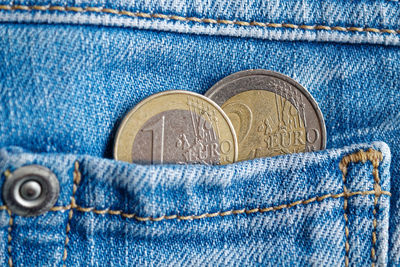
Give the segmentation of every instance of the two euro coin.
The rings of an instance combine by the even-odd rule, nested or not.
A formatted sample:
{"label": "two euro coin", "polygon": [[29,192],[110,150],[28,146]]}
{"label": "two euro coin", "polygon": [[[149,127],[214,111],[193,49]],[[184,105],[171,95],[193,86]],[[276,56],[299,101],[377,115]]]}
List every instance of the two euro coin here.
{"label": "two euro coin", "polygon": [[181,164],[195,163],[212,165],[219,164],[227,164],[262,157],[267,157],[285,154],[319,150],[325,148],[326,136],[325,124],[320,109],[308,91],[292,79],[279,73],[263,70],[249,70],[232,74],[214,85],[204,96],[191,92],[178,90],[162,92],[151,96],[142,101],[126,115],[118,130],[114,148],[114,157],[118,160],[146,164],[176,163]]}
{"label": "two euro coin", "polygon": [[316,102],[308,91],[294,80],[280,73],[264,70],[248,70],[235,73],[224,78],[207,91],[205,95],[222,107],[232,122],[237,134],[239,149],[238,161],[264,157],[270,157],[284,154],[315,151],[324,149],[326,145],[326,134],[325,123],[321,112]]}

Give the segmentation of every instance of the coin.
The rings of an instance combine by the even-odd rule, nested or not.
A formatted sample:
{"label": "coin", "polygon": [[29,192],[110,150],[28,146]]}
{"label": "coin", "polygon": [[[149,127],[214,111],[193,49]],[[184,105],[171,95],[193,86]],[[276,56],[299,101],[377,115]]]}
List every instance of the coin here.
{"label": "coin", "polygon": [[172,163],[185,164],[189,163],[214,164],[228,164],[237,161],[238,149],[235,131],[229,119],[223,111],[216,103],[201,95],[187,91],[174,90],[155,94],[142,101],[128,113],[122,122],[117,132],[114,149],[114,159],[143,164],[153,164]]}
{"label": "coin", "polygon": [[325,123],[321,112],[316,102],[307,90],[292,79],[280,73],[264,70],[248,70],[235,73],[224,78],[207,91],[205,95],[221,106],[231,120],[237,134],[239,149],[238,162],[255,158],[273,156],[285,154],[320,150],[326,147],[326,134]]}

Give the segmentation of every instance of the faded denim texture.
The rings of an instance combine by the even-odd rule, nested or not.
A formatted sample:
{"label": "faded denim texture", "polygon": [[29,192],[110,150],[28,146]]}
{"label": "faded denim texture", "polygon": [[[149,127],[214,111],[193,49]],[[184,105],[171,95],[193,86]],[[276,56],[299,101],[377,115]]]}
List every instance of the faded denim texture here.
{"label": "faded denim texture", "polygon": [[[400,69],[400,2],[387,0],[263,1],[122,1],[0,1],[0,172],[35,163],[48,167],[58,176],[62,194],[53,210],[41,216],[26,218],[9,214],[4,205],[0,206],[0,262],[4,265],[140,265],[144,264],[191,265],[346,265],[346,258],[351,266],[400,266],[400,119],[400,80],[398,76]],[[220,79],[234,72],[254,68],[269,69],[288,75],[308,89],[321,107],[327,127],[327,150],[248,161],[227,166],[142,166],[110,160],[114,134],[124,115],[142,99],[162,90],[181,89],[203,93]]]}
{"label": "faded denim texture", "polygon": [[[371,250],[376,251],[376,264],[381,265],[387,262],[390,177],[390,151],[384,143],[374,143],[320,152],[263,159],[216,167],[204,166],[143,166],[87,156],[78,156],[70,154],[31,154],[16,148],[0,150],[1,171],[10,170],[29,164],[39,164],[51,167],[60,180],[61,186],[60,197],[53,210],[44,215],[33,218],[14,217],[11,245],[12,260],[17,265],[56,265],[61,263],[65,246],[66,224],[69,223],[66,265],[151,265],[155,264],[182,265],[203,265],[207,264],[226,265],[267,264],[276,265],[344,265],[347,254],[350,264],[363,266],[371,264]],[[343,171],[338,167],[344,156],[371,148],[382,152],[383,158],[375,159],[373,155],[367,156],[365,162],[349,162],[344,184]],[[375,201],[373,168],[378,159],[379,185],[384,192]],[[2,233],[7,241],[9,218],[7,211],[2,211],[0,219]],[[72,195],[75,202],[72,217],[68,220]],[[72,190],[74,179],[78,189],[74,195]],[[350,195],[343,196],[345,184]],[[7,253],[3,252],[3,260],[7,263]],[[376,234],[376,242],[372,241],[373,230]],[[350,249],[346,254],[346,241]],[[349,234],[347,238],[345,232],[347,227]]]}

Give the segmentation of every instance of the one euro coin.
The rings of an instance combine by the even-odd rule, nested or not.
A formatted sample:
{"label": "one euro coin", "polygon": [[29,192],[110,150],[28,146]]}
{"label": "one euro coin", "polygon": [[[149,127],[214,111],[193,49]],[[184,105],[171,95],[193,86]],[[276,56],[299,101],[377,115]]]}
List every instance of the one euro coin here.
{"label": "one euro coin", "polygon": [[237,134],[239,149],[238,161],[246,160],[263,157],[268,157],[285,154],[313,151],[324,149],[326,145],[326,134],[325,123],[321,112],[315,100],[307,90],[291,78],[276,72],[264,70],[248,70],[235,73],[222,79],[206,92],[206,96],[221,106],[231,120]]}
{"label": "one euro coin", "polygon": [[189,91],[173,90],[155,94],[143,100],[126,115],[119,128],[116,136],[114,150],[114,158],[118,160],[142,164],[187,164],[191,163],[196,164],[220,165],[233,163],[237,160],[238,150],[237,140],[234,128],[227,116],[217,104],[203,96]]}

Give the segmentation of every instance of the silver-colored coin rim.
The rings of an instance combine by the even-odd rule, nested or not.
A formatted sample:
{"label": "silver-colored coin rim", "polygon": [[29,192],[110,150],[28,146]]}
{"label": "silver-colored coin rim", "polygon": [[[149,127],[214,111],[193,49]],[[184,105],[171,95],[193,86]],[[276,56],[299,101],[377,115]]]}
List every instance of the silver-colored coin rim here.
{"label": "silver-colored coin rim", "polygon": [[118,156],[118,142],[123,130],[127,123],[136,111],[138,110],[145,104],[156,98],[166,95],[175,94],[185,94],[189,96],[193,96],[198,97],[204,100],[209,103],[217,109],[220,113],[227,123],[230,129],[233,136],[234,149],[235,149],[233,162],[237,162],[238,156],[238,144],[237,139],[236,132],[229,118],[219,105],[212,100],[200,94],[194,92],[182,90],[170,90],[156,93],[142,100],[125,115],[123,119],[118,128],[115,138],[113,155],[115,160],[119,160],[117,154]]}
{"label": "silver-colored coin rim", "polygon": [[[220,104],[213,99],[213,95],[221,90],[225,85],[238,79],[243,78],[249,76],[253,76],[257,75],[274,77],[282,80],[289,83],[300,91],[310,102],[320,122],[321,126],[322,145],[320,150],[326,149],[326,144],[327,140],[326,129],[325,121],[322,113],[317,103],[308,90],[301,85],[293,79],[283,74],[273,71],[261,69],[251,69],[237,72],[230,75],[220,80],[209,89],[204,95],[209,98],[218,104]],[[249,89],[239,89],[237,94],[242,92],[249,91]],[[235,95],[232,95],[223,102],[225,102],[229,99]],[[263,90],[270,91],[267,88]],[[270,92],[277,93],[272,91]]]}

